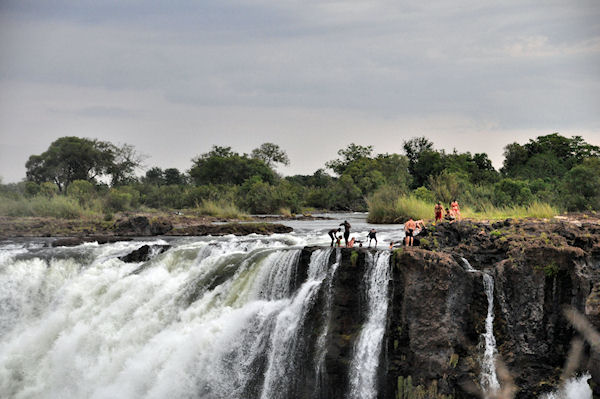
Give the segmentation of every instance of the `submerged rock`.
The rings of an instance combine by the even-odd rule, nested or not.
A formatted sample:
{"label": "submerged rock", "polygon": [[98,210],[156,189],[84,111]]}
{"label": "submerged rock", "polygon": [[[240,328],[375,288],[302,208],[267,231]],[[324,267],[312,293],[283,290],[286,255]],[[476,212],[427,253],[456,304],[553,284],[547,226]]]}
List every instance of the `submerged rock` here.
{"label": "submerged rock", "polygon": [[169,245],[143,245],[143,246],[133,251],[127,255],[118,258],[127,263],[135,263],[148,261],[150,259],[154,256],[164,252],[172,247]]}

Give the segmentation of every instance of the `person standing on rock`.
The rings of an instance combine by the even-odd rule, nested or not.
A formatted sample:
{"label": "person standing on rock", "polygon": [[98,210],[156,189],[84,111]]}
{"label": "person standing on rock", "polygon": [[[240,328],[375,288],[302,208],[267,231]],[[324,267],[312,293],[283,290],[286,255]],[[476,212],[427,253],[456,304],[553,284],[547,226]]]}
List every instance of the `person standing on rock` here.
{"label": "person standing on rock", "polygon": [[451,205],[450,208],[457,220],[460,220],[460,208],[457,200],[455,198],[452,203],[449,205]]}
{"label": "person standing on rock", "polygon": [[368,246],[369,248],[371,245],[371,240],[375,239],[375,247],[377,247],[377,243],[378,243],[376,236],[376,231],[373,227],[368,234],[369,243]]}
{"label": "person standing on rock", "polygon": [[438,222],[438,221],[442,221],[443,209],[443,205],[442,207],[441,202],[439,202],[435,205],[434,209],[435,215],[435,220],[434,224]]}
{"label": "person standing on rock", "polygon": [[328,235],[330,236],[331,240],[331,247],[333,247],[335,242],[337,238],[337,232],[341,232],[341,228],[337,228],[339,229],[333,229],[329,230]]}
{"label": "person standing on rock", "polygon": [[405,235],[405,239],[404,240],[405,246],[413,246],[414,241],[413,234],[417,226],[417,224],[413,219],[411,216],[408,221],[404,224]]}
{"label": "person standing on rock", "polygon": [[340,226],[344,226],[344,238],[346,246],[347,246],[349,241],[350,231],[351,226],[349,222],[346,219],[344,222],[340,224]]}

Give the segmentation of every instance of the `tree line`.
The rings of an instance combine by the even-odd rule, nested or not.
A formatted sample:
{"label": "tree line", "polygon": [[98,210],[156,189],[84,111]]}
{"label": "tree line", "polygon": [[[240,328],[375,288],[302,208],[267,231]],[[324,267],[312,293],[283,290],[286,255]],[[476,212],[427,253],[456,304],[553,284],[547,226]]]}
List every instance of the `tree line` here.
{"label": "tree line", "polygon": [[371,199],[392,199],[402,195],[410,195],[429,202],[440,201],[447,203],[454,199],[477,209],[531,204],[535,201],[548,203],[563,210],[574,211],[600,210],[600,148],[585,142],[580,136],[567,137],[554,133],[535,138],[524,144],[512,143],[504,147],[504,161],[500,170],[496,170],[486,154],[439,150],[424,136],[403,141],[403,154],[374,154],[372,146],[362,146],[353,143],[338,151],[338,158],[327,162],[311,175],[280,176],[275,169],[276,165],[289,165],[287,154],[276,144],[264,143],[249,154],[235,152],[231,147],[216,146],[192,159],[190,168],[186,171],[170,168],[151,167],[141,176],[135,175],[143,160],[132,145],[115,145],[106,141],[75,137],[62,137],[53,142],[43,154],[30,156],[26,164],[26,179],[20,183],[1,185],[1,193],[4,197],[19,198],[66,196],[76,198],[83,206],[100,198],[104,207],[116,211],[141,208],[179,209],[196,207],[204,201],[233,204],[250,213],[276,213],[283,209],[297,214],[308,208],[332,210],[365,211]]}

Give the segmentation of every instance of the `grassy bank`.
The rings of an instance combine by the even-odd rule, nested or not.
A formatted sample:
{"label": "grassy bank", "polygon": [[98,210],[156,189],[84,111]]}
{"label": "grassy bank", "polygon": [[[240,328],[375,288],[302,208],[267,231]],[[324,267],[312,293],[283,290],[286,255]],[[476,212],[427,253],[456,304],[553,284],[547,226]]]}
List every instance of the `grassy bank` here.
{"label": "grassy bank", "polygon": [[[400,196],[395,199],[373,197],[368,200],[369,214],[367,220],[370,223],[402,223],[411,217],[416,220],[421,219],[427,220],[434,218],[434,204],[412,196]],[[461,217],[466,218],[482,220],[497,220],[511,218],[552,218],[560,213],[557,208],[545,203],[539,202],[534,202],[529,205],[524,206],[502,207],[495,207],[491,205],[483,207],[480,211],[467,206],[461,209]]]}
{"label": "grassy bank", "polygon": [[62,219],[69,219],[88,218],[93,219],[100,218],[104,215],[99,206],[87,207],[83,206],[74,198],[63,196],[46,197],[42,196],[38,196],[31,198],[14,199],[8,198],[3,198],[0,202],[0,216],[25,217],[52,217]]}

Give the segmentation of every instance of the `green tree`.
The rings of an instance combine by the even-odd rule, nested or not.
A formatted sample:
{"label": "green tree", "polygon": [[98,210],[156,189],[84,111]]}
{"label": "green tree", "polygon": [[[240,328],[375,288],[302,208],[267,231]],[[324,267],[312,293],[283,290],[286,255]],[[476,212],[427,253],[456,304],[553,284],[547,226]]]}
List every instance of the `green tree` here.
{"label": "green tree", "polygon": [[186,179],[185,175],[180,172],[177,168],[168,168],[164,170],[164,183],[167,185],[181,185],[186,184]]}
{"label": "green tree", "polygon": [[153,167],[146,171],[144,178],[142,179],[145,184],[147,184],[159,186],[164,184],[165,182],[164,173],[162,169],[158,167]]}
{"label": "green tree", "polygon": [[340,159],[333,160],[326,163],[326,167],[333,170],[337,175],[342,175],[348,166],[353,163],[363,158],[370,158],[373,150],[373,146],[363,146],[352,143],[344,149],[337,150],[340,157]]}
{"label": "green tree", "polygon": [[277,145],[273,143],[268,142],[261,145],[261,146],[253,150],[251,154],[251,157],[262,161],[271,168],[277,163],[285,165],[289,165],[289,159],[285,151],[284,151]]}
{"label": "green tree", "polygon": [[114,184],[123,182],[130,178],[135,168],[140,164],[133,147],[126,145],[119,147],[107,142],[69,136],[60,138],[54,141],[44,153],[30,156],[26,164],[28,180],[38,183],[51,182],[55,183],[60,192],[64,192],[70,183],[76,180],[84,180],[91,181],[104,176],[110,176]]}
{"label": "green tree", "polygon": [[574,167],[566,174],[563,184],[563,195],[568,210],[572,211],[583,210],[600,210],[600,158],[589,158],[584,160],[581,164]]}
{"label": "green tree", "polygon": [[196,185],[213,184],[232,184],[239,185],[249,178],[257,175],[263,182],[272,183],[276,180],[276,176],[273,170],[262,161],[258,159],[250,158],[245,154],[241,155],[232,151],[230,147],[223,147],[215,146],[207,153],[203,154],[192,160],[193,165],[189,172],[190,177]]}

